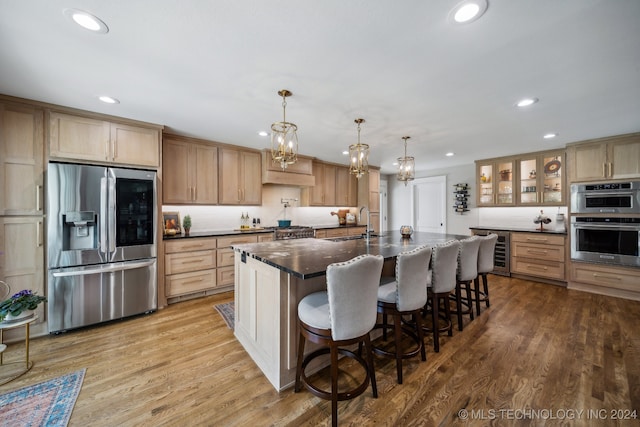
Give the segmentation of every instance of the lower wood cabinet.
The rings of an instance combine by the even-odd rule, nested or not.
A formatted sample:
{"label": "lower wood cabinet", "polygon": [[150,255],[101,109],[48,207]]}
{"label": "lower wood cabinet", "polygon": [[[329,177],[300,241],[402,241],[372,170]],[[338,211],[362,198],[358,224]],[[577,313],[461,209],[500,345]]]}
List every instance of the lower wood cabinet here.
{"label": "lower wood cabinet", "polygon": [[570,269],[570,280],[568,286],[569,289],[573,289],[618,297],[626,298],[640,301],[640,269],[636,268],[612,266],[596,264],[590,264],[579,262],[571,262]]}
{"label": "lower wood cabinet", "polygon": [[362,235],[366,230],[366,226],[352,226],[350,227],[344,227],[324,229],[320,230],[316,230],[315,238],[335,238]]}
{"label": "lower wood cabinet", "polygon": [[511,232],[511,273],[519,274],[557,281],[565,281],[565,235],[560,235],[537,233],[525,233]]}

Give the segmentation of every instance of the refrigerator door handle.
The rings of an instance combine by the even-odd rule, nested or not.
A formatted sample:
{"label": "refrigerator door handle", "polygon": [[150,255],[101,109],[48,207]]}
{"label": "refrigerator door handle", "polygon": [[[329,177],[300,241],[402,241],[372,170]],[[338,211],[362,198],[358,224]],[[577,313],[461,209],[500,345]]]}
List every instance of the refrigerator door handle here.
{"label": "refrigerator door handle", "polygon": [[107,177],[108,183],[108,232],[109,250],[111,257],[116,249],[116,197],[115,178]]}
{"label": "refrigerator door handle", "polygon": [[100,181],[100,218],[99,222],[100,246],[100,252],[105,253],[107,252],[107,220],[106,216],[107,198],[107,178],[103,177]]}
{"label": "refrigerator door handle", "polygon": [[149,260],[134,262],[118,263],[107,266],[109,267],[85,268],[80,270],[70,271],[54,272],[52,273],[53,277],[63,277],[78,276],[114,272],[147,267],[153,264],[157,260],[153,259]]}

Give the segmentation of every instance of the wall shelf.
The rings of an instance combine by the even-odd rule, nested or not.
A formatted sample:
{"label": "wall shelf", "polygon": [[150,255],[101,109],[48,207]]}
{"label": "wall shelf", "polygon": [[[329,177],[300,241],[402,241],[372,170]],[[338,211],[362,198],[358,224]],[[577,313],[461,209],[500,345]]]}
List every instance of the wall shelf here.
{"label": "wall shelf", "polygon": [[453,208],[455,213],[462,214],[469,211],[468,201],[469,195],[469,185],[465,183],[459,183],[454,185],[454,204]]}

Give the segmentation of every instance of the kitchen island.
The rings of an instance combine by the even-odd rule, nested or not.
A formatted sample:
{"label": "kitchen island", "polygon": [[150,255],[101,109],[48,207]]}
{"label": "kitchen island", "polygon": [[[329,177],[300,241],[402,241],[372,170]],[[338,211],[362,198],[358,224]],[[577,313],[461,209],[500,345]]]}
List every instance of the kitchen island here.
{"label": "kitchen island", "polygon": [[[432,246],[454,239],[461,239],[469,236],[417,232],[407,239],[402,238],[399,231],[382,234],[369,240],[362,238],[337,241],[310,238],[259,243],[234,245],[235,257],[235,336],[276,389],[280,391],[292,386],[295,379],[298,334],[297,323],[297,304],[307,294],[326,289],[326,269],[329,264],[343,262],[362,254],[382,255],[385,259],[383,274],[394,275],[393,266],[397,255],[424,245]],[[309,371],[318,367],[309,366]]]}

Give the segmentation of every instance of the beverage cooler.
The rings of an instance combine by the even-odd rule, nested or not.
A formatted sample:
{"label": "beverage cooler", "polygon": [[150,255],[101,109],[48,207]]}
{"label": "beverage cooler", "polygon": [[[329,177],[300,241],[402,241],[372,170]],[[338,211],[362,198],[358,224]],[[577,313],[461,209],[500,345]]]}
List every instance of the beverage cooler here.
{"label": "beverage cooler", "polygon": [[51,162],[48,166],[48,322],[49,332],[57,332],[157,310],[156,239],[157,210],[156,205],[156,171],[151,171]]}

